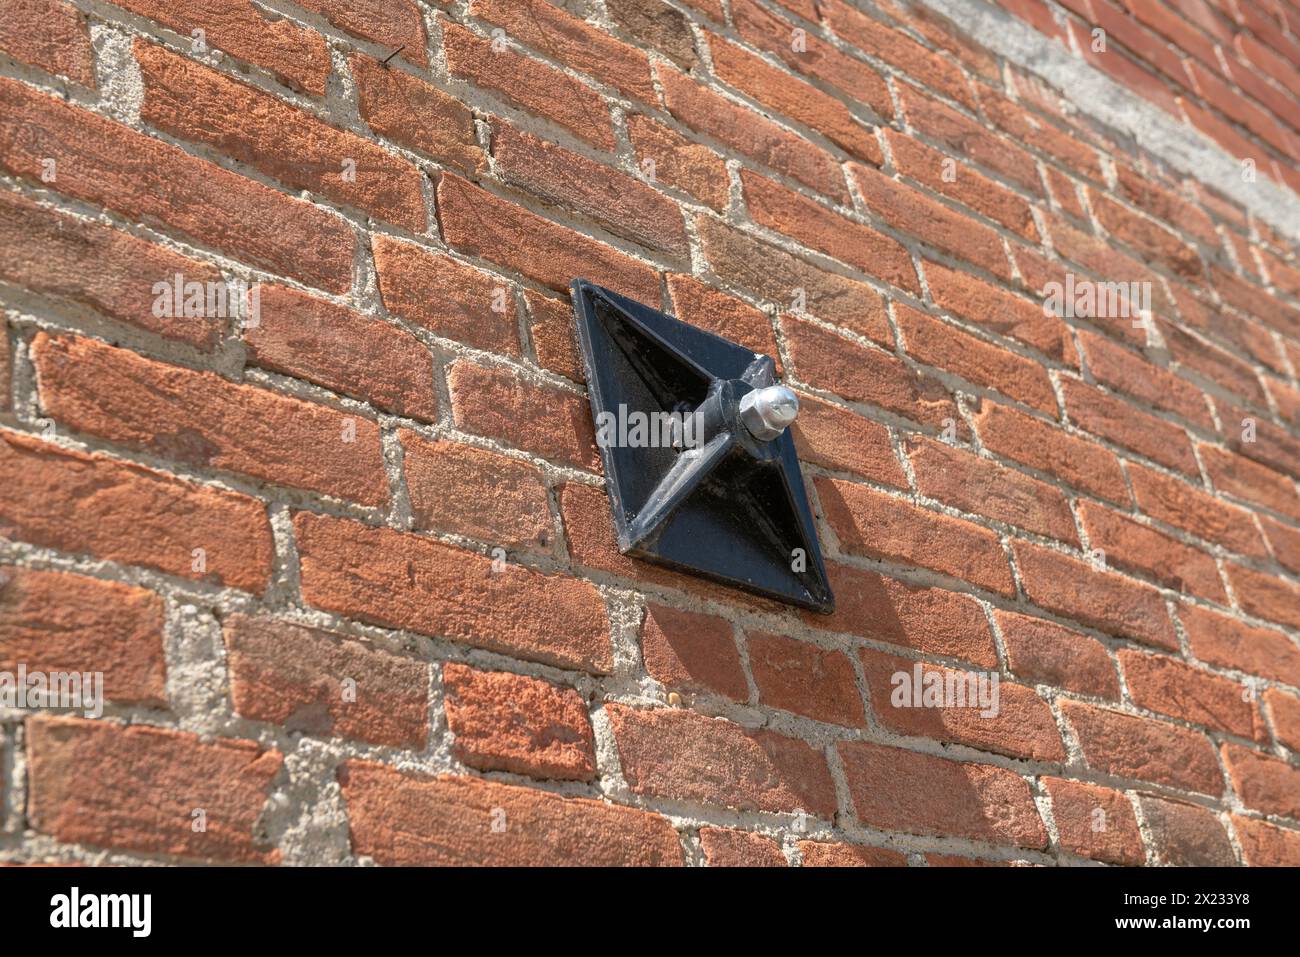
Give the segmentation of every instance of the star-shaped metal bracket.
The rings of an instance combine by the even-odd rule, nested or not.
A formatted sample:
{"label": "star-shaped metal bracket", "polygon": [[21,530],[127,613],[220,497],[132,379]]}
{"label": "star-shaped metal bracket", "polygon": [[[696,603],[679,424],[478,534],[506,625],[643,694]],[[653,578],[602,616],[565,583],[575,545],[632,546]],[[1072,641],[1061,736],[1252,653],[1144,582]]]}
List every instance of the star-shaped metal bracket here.
{"label": "star-shaped metal bracket", "polygon": [[828,613],[835,607],[789,425],[798,408],[797,397],[777,382],[774,360],[579,278],[571,284],[578,334],[619,549],[623,553],[806,608]]}

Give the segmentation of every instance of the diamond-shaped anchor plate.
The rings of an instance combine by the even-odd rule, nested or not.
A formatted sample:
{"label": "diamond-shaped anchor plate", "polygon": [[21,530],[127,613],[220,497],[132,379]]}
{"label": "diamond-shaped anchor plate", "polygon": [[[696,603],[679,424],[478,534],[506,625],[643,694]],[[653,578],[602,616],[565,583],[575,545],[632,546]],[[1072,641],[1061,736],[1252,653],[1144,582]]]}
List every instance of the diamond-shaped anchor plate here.
{"label": "diamond-shaped anchor plate", "polygon": [[[582,279],[571,284],[578,334],[620,552],[827,614],[835,608],[789,426],[798,405],[794,394],[777,383],[773,360]],[[639,421],[652,427],[637,431]]]}

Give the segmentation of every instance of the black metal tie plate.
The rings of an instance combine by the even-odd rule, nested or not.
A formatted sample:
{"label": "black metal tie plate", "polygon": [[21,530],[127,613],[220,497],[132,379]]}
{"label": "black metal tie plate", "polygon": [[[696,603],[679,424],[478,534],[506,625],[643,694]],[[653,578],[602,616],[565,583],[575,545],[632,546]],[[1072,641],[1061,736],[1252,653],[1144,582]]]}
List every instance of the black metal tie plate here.
{"label": "black metal tie plate", "polygon": [[[813,610],[831,613],[834,603],[792,437],[787,427],[774,439],[760,440],[739,418],[745,394],[776,384],[775,365],[771,359],[580,278],[571,287],[579,340],[620,552]],[[664,433],[624,429],[627,422],[673,423],[676,441],[654,441]]]}

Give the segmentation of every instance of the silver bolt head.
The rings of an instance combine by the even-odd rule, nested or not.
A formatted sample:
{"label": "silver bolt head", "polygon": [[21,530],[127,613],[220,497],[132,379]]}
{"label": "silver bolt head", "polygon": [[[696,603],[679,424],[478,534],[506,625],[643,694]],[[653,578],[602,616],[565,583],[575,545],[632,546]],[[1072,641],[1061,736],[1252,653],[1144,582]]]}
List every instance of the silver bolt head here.
{"label": "silver bolt head", "polygon": [[799,407],[798,397],[793,391],[782,385],[773,385],[747,393],[742,397],[739,408],[741,421],[752,435],[760,441],[769,441],[778,437],[796,418]]}

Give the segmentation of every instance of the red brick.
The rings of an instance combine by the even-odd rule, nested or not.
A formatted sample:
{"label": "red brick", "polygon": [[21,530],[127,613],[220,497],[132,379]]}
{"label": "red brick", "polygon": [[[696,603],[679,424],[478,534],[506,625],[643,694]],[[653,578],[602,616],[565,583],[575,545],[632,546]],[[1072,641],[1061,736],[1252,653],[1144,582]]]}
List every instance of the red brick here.
{"label": "red brick", "polygon": [[[1291,148],[1291,135],[1274,118],[1272,114],[1244,97],[1231,86],[1219,78],[1217,74],[1190,60],[1186,62],[1187,72],[1193,79],[1197,93],[1211,106],[1276,149],[1286,154]],[[1220,69],[1217,61],[1212,60],[1216,72]]]}
{"label": "red brick", "polygon": [[1190,235],[1204,244],[1214,246],[1220,242],[1212,218],[1201,209],[1173,191],[1164,188],[1141,174],[1134,168],[1125,163],[1116,163],[1118,194],[1140,209]]}
{"label": "red brick", "polygon": [[1040,195],[1043,191],[1034,158],[1010,140],[991,133],[979,123],[907,84],[899,84],[900,98],[910,126],[955,154],[971,160],[998,173],[1028,191]]}
{"label": "red brick", "polygon": [[972,763],[962,763],[867,742],[841,742],[837,746],[858,820],[868,826],[911,833],[948,835],[1035,848],[1046,847],[1048,837],[1026,782],[1019,775],[1002,768]]}
{"label": "red brick", "polygon": [[799,714],[816,720],[848,727],[863,727],[865,718],[861,698],[851,660],[844,652],[777,635],[756,632],[750,634],[747,643],[750,665],[761,703],[767,706]]}
{"label": "red brick", "polygon": [[1013,138],[1017,143],[1021,143],[1054,157],[1074,172],[1093,180],[1102,180],[1102,170],[1097,151],[1079,138],[1077,134],[1064,131],[1037,113],[997,91],[981,86],[981,105],[985,114],[993,124]]}
{"label": "red brick", "polygon": [[854,164],[851,168],[853,179],[867,208],[893,228],[917,238],[929,245],[972,263],[1004,279],[1009,279],[1011,274],[1002,239],[994,230],[935,201],[919,191],[872,168]]}
{"label": "red brick", "polygon": [[555,793],[467,777],[431,776],[404,772],[375,763],[350,760],[339,769],[339,781],[347,808],[352,852],[386,866],[625,866],[682,865],[682,854],[677,835],[667,820],[656,814],[585,798],[567,798]]}
{"label": "red brick", "polygon": [[1246,864],[1253,866],[1293,867],[1300,866],[1300,832],[1281,828],[1260,820],[1233,815],[1232,822]]}
{"label": "red brick", "polygon": [[659,709],[643,710],[610,703],[606,707],[626,780],[634,793],[649,797],[720,805],[744,811],[792,812],[801,811],[823,818],[834,816],[838,804],[824,755],[806,743],[765,729],[751,730],[724,720],[677,710]]}
{"label": "red brick", "polygon": [[829,843],[809,841],[799,841],[802,867],[907,867],[907,857],[902,853],[888,849],[840,843]]}
{"label": "red brick", "polygon": [[[899,172],[997,222],[1032,242],[1038,242],[1039,233],[1031,213],[1029,203],[1015,193],[962,163],[956,166],[958,160],[913,138],[891,129],[884,131],[894,165]],[[952,175],[945,179],[945,161],[953,160]]]}
{"label": "red brick", "polygon": [[164,607],[162,597],[145,589],[75,574],[0,566],[0,669],[13,674],[21,663],[31,672],[103,672],[103,697],[115,702],[139,702],[159,706],[166,704],[165,665],[163,646]]}
{"label": "red brick", "polygon": [[1280,577],[1270,574],[1258,572],[1243,566],[1228,564],[1227,571],[1231,585],[1240,607],[1250,614],[1295,628],[1300,628],[1300,587]]}
{"label": "red brick", "polygon": [[575,336],[573,309],[567,300],[554,299],[527,288],[524,293],[529,322],[529,334],[539,365],[577,382],[583,382],[585,378]]}
{"label": "red brick", "polygon": [[755,353],[773,357],[780,372],[781,363],[771,322],[766,313],[685,274],[667,274],[666,280],[673,313],[676,318],[752,349]]}
{"label": "red brick", "polygon": [[1147,457],[1165,466],[1193,476],[1199,475],[1199,470],[1185,429],[1144,412],[1132,404],[1114,395],[1074,379],[1064,379],[1061,384],[1068,416],[1076,426]]}
{"label": "red brick", "polygon": [[1185,380],[1120,347],[1109,339],[1081,330],[1079,334],[1088,368],[1097,381],[1111,388],[1128,394],[1156,408],[1171,412],[1187,421],[1208,431],[1213,429],[1204,394]]}
{"label": "red brick", "polygon": [[224,282],[219,269],[100,223],[61,214],[40,206],[15,193],[0,193],[0,278],[38,295],[48,296],[69,305],[89,309],[102,316],[207,350],[213,348],[223,332],[227,320],[205,316],[158,317],[153,314],[155,284],[163,280],[170,284],[179,273],[185,282],[216,283]]}
{"label": "red brick", "polygon": [[973,108],[974,102],[961,71],[956,65],[924,47],[891,25],[869,17],[847,3],[834,0],[828,3],[819,2],[818,6],[827,25],[836,33],[862,52],[879,58],[947,96]]}
{"label": "red brick", "polygon": [[1300,684],[1300,650],[1281,632],[1242,623],[1228,615],[1190,605],[1182,605],[1179,615],[1187,634],[1192,655],[1199,660],[1294,685]]}
{"label": "red brick", "polygon": [[139,39],[133,46],[145,86],[140,118],[164,132],[181,139],[206,144],[296,190],[308,190],[419,234],[429,226],[423,198],[423,173],[413,165],[354,133],[342,131],[268,94]]}
{"label": "red brick", "polygon": [[1154,222],[1141,217],[1095,190],[1089,189],[1089,199],[1094,216],[1111,237],[1132,246],[1148,261],[1162,265],[1176,274],[1191,281],[1198,281],[1202,275],[1202,266],[1196,250],[1169,230]]}
{"label": "red brick", "polygon": [[729,284],[774,303],[781,309],[793,308],[801,298],[805,312],[882,343],[892,344],[892,336],[880,293],[866,284],[823,269],[773,246],[758,241],[732,227],[706,217],[698,217],[696,227],[704,253],[714,272]]}
{"label": "red brick", "polygon": [[1135,63],[1112,45],[1103,52],[1094,52],[1091,47],[1092,39],[1089,28],[1072,19],[1068,24],[1073,36],[1074,47],[1080,51],[1087,62],[1111,76],[1116,81],[1141,97],[1154,103],[1167,112],[1177,115],[1177,103],[1168,86],[1168,81],[1152,74]]}
{"label": "red brick", "polygon": [[849,197],[843,174],[836,160],[826,151],[756,113],[721,97],[673,68],[660,64],[657,69],[667,109],[680,122],[767,166],[841,202],[847,201]]}
{"label": "red brick", "polygon": [[1270,331],[1257,323],[1240,317],[1233,313],[1216,308],[1194,297],[1181,287],[1174,287],[1178,311],[1184,323],[1201,333],[1214,338],[1247,354],[1259,363],[1279,372],[1285,372],[1285,365],[1282,360],[1279,348]]}
{"label": "red brick", "polygon": [[1300,311],[1256,285],[1217,265],[1211,271],[1212,284],[1223,300],[1236,309],[1293,338],[1300,336]]}
{"label": "red brick", "polygon": [[1278,522],[1270,517],[1261,515],[1259,519],[1271,551],[1278,562],[1291,572],[1300,574],[1300,529]]}
{"label": "red brick", "polygon": [[446,531],[512,547],[548,551],[555,537],[545,481],[537,467],[493,452],[446,440],[429,440],[412,431],[403,429],[398,433],[403,448],[406,482],[416,528]]}
{"label": "red brick", "polygon": [[1178,645],[1166,611],[1163,597],[1153,587],[1131,581],[1112,571],[1097,571],[1091,563],[1027,542],[1014,542],[1013,548],[1024,591],[1032,602],[1050,611],[1110,633],[1160,647],[1176,649]]}
{"label": "red brick", "polygon": [[[842,94],[876,109],[879,102],[881,110],[887,108],[880,98],[881,77],[878,72],[864,61],[843,53],[815,32],[805,32],[802,48],[796,51],[792,45],[793,24],[770,13],[752,0],[739,0],[731,6],[732,20],[737,30],[745,41],[780,58],[791,68],[805,75],[837,88]],[[806,13],[808,19],[817,19],[809,9]]]}
{"label": "red brick", "polygon": [[1193,486],[1140,465],[1130,464],[1128,471],[1137,505],[1140,510],[1153,517],[1238,553],[1260,558],[1267,558],[1265,546],[1248,511],[1221,501]]}
{"label": "red brick", "polygon": [[[260,593],[269,581],[273,553],[272,536],[264,505],[246,496],[222,490],[189,484],[164,474],[97,455],[79,453],[15,433],[0,433],[0,475],[7,493],[0,501],[0,536],[73,554],[87,554],[106,560],[157,569],[165,573]],[[196,565],[194,549],[203,548],[204,565]]]}
{"label": "red brick", "polygon": [[429,736],[428,664],[389,653],[355,638],[263,617],[235,614],[225,620],[224,633],[232,699],[236,713],[245,718],[272,723],[290,731],[323,737],[344,737],[376,744],[423,750]]}
{"label": "red brick", "polygon": [[920,362],[960,376],[970,382],[992,388],[1053,416],[1057,415],[1057,401],[1045,368],[1035,361],[965,333],[951,325],[897,302],[894,307],[894,316],[902,332],[908,354]]}
{"label": "red brick", "polygon": [[831,390],[849,401],[869,404],[939,428],[953,423],[962,434],[961,418],[949,393],[938,379],[914,370],[890,353],[866,348],[809,322],[787,315],[781,319],[792,368],[801,381],[818,388]]}
{"label": "red brick", "polygon": [[581,276],[641,302],[658,302],[659,284],[655,269],[574,231],[551,222],[451,174],[442,175],[437,191],[439,219],[445,241],[456,250],[497,262],[559,292],[567,293],[571,279]]}
{"label": "red brick", "polygon": [[1051,797],[1053,817],[1061,846],[1070,853],[1112,864],[1137,865],[1145,863],[1145,849],[1132,806],[1123,793],[1109,788],[1051,777],[1042,777],[1042,782]]}
{"label": "red brick", "polygon": [[888,427],[836,406],[801,394],[799,414],[792,431],[801,460],[839,471],[849,472],[901,489],[908,488],[908,481],[894,452]]}
{"label": "red brick", "polygon": [[280,486],[304,489],[372,505],[383,504],[389,496],[377,425],[372,420],[250,386],[232,383],[213,373],[190,370],[158,362],[85,338],[52,338],[42,333],[33,341],[32,352],[39,380],[41,404],[47,414],[73,429],[157,454],[187,465],[243,474]]}
{"label": "red brick", "polygon": [[1221,751],[1233,788],[1245,806],[1269,814],[1300,819],[1300,770],[1290,765],[1287,761],[1233,744],[1223,744]]}
{"label": "red brick", "polygon": [[904,441],[904,448],[910,459],[918,490],[921,494],[954,506],[965,512],[974,513],[1072,544],[1078,545],[1078,537],[1070,508],[1064,496],[1058,489],[987,459],[944,443],[920,437],[910,437]]}
{"label": "red brick", "polygon": [[1218,796],[1224,787],[1212,744],[1204,735],[1175,725],[1100,708],[1074,701],[1062,701],[1059,706],[1074,731],[1089,767],[1105,773]]}
{"label": "red brick", "polygon": [[679,133],[647,117],[638,114],[627,117],[628,136],[635,152],[638,166],[645,177],[652,168],[654,181],[681,190],[702,203],[720,211],[725,210],[730,202],[730,180],[724,159],[705,145],[696,143]]}
{"label": "red brick", "polygon": [[[1171,306],[1161,277],[1139,261],[1119,250],[1105,238],[1081,231],[1061,217],[1049,214],[1046,218],[1054,249],[1062,258],[1077,263],[1106,282],[1149,283],[1152,309],[1157,312],[1170,312]],[[1125,317],[1122,322],[1112,324],[1131,329],[1131,318]],[[1109,323],[1115,317],[1099,316]]]}
{"label": "red brick", "polygon": [[[767,64],[760,58],[720,38],[714,38],[711,44],[714,71],[722,81],[824,136],[849,153],[875,165],[880,165],[883,159],[880,145],[871,129],[852,115],[842,101]],[[867,100],[876,114],[887,119],[893,116],[892,100],[883,78],[869,76],[868,84],[853,92],[857,98]]]}
{"label": "red brick", "polygon": [[1130,697],[1137,706],[1196,724],[1248,738],[1267,740],[1267,733],[1253,699],[1244,685],[1185,664],[1167,656],[1149,655],[1131,649],[1120,649],[1118,655]]}
{"label": "red brick", "polygon": [[1211,343],[1167,322],[1157,320],[1156,327],[1173,361],[1179,368],[1246,398],[1258,405],[1266,406],[1267,402],[1256,365],[1244,361]]}
{"label": "red brick", "polygon": [[11,0],[0,13],[0,50],[20,61],[34,65],[47,72],[66,77],[84,87],[95,88],[94,55],[85,16],[72,5],[61,0]]}
{"label": "red brick", "polygon": [[698,60],[689,18],[682,12],[659,0],[607,0],[606,8],[616,24],[640,43],[658,50],[684,69],[690,69]]}
{"label": "red brick", "polygon": [[520,381],[514,372],[504,367],[484,367],[465,360],[459,360],[453,364],[448,377],[455,421],[458,428],[478,434],[501,439],[526,451],[589,470],[598,469],[600,465],[588,402],[581,396],[546,386],[539,386]]}
{"label": "red brick", "polygon": [[438,406],[432,357],[428,348],[412,335],[395,326],[285,286],[261,285],[258,290],[259,314],[257,325],[246,325],[244,337],[248,347],[249,364],[309,381],[337,392],[362,399],[385,411],[429,421],[437,419]]}
{"label": "red brick", "polygon": [[[166,228],[250,263],[332,292],[344,292],[351,284],[355,239],[351,227],[338,216],[226,170],[175,147],[7,79],[0,82],[0,143],[0,166],[12,174],[30,179],[38,178],[44,158],[56,160],[58,190],[68,196],[109,207],[127,217]],[[303,236],[312,236],[312,256],[303,256]]]}
{"label": "red brick", "polygon": [[1010,571],[998,534],[983,527],[914,505],[908,501],[840,480],[820,479],[816,484],[823,511],[844,548],[850,552],[924,567],[1005,595],[1015,593]]}
{"label": "red brick", "polygon": [[975,426],[983,445],[991,451],[1057,477],[1069,484],[1111,501],[1127,505],[1129,496],[1123,474],[1115,454],[1038,419],[1001,405],[984,400],[974,414]]}
{"label": "red brick", "polygon": [[[987,676],[986,672],[959,671],[864,648],[859,651],[876,721],[881,727],[902,735],[921,736],[1015,757],[1059,762],[1066,756],[1053,716],[1046,703],[1030,688],[1006,682],[999,681],[996,713],[987,713],[973,692],[971,682],[977,675],[982,682]],[[962,689],[966,704],[959,706],[929,706],[909,696],[905,705],[894,698],[899,688],[895,677],[901,674],[910,693],[917,664],[922,668],[923,681],[931,674],[941,676],[946,683],[951,677]]]}
{"label": "red brick", "polygon": [[303,0],[300,6],[321,14],[333,26],[393,50],[402,47],[401,58],[422,66],[427,65],[426,36],[421,12],[413,0],[369,0],[361,6],[349,0]]}
{"label": "red brick", "polygon": [[1226,867],[1236,865],[1236,856],[1224,828],[1217,815],[1210,809],[1201,806],[1143,795],[1140,799],[1144,821],[1154,847],[1155,863],[1166,866]]}
{"label": "red brick", "polygon": [[400,70],[388,68],[369,56],[354,54],[348,61],[356,86],[360,116],[375,133],[438,160],[469,171],[481,170],[486,164],[483,151],[477,142],[472,110],[459,99]]}
{"label": "red brick", "polygon": [[1045,166],[1044,170],[1050,193],[1056,204],[1060,209],[1077,220],[1082,220],[1086,218],[1086,213],[1079,198],[1079,185],[1067,175],[1053,166]]}
{"label": "red brick", "polygon": [[[612,666],[609,626],[603,601],[593,585],[560,575],[544,575],[510,563],[497,572],[492,559],[417,535],[370,527],[349,520],[299,513],[293,518],[300,556],[303,601],[308,604],[376,625],[403,629],[565,667],[607,672]],[[535,614],[541,608],[549,609],[547,615]]]}
{"label": "red brick", "polygon": [[495,172],[503,182],[525,189],[548,203],[569,208],[600,223],[612,232],[651,248],[662,249],[681,259],[689,259],[689,244],[681,212],[674,202],[645,183],[497,120],[492,125],[492,152]]}
{"label": "red brick", "polygon": [[1227,598],[1214,558],[1205,552],[1187,545],[1123,514],[1092,502],[1079,502],[1079,517],[1088,536],[1090,548],[1103,550],[1108,565],[1146,575],[1169,588],[1202,597],[1220,604],[1227,604]]}
{"label": "red brick", "polygon": [[596,773],[594,738],[583,699],[573,688],[564,688],[539,679],[505,672],[481,671],[448,661],[442,668],[447,723],[454,737],[452,749],[456,757],[468,766],[487,771],[505,771],[541,778],[589,781]]}
{"label": "red brick", "polygon": [[553,122],[600,149],[612,150],[615,145],[608,103],[596,90],[548,65],[507,48],[493,50],[493,43],[453,23],[442,21],[443,43],[449,72],[452,77],[467,80]]}
{"label": "red brick", "polygon": [[560,8],[542,0],[471,0],[468,13],[504,27],[511,39],[521,42],[570,67],[593,76],[630,97],[657,105],[657,98],[649,69],[649,59],[644,52],[591,26]]}
{"label": "red brick", "polygon": [[7,410],[11,404],[11,380],[12,358],[8,327],[7,322],[0,326],[0,411]]}
{"label": "red brick", "polygon": [[964,272],[926,260],[924,269],[930,293],[936,305],[981,328],[1019,341],[1037,350],[1051,360],[1069,365],[1078,365],[1068,330],[1061,320],[1044,314],[1042,306]]}
{"label": "red brick", "polygon": [[996,608],[994,616],[1001,633],[1009,670],[1020,678],[1096,697],[1119,700],[1120,692],[1115,666],[1102,643],[1094,638],[1049,621]]}
{"label": "red brick", "polygon": [[690,692],[718,693],[737,701],[748,702],[749,691],[730,621],[716,617],[648,603],[641,631],[642,656],[649,675],[669,688]]}
{"label": "red brick", "polygon": [[854,222],[770,180],[743,169],[741,175],[746,204],[755,221],[826,255],[840,260],[868,275],[885,281],[897,287],[919,293],[920,289],[910,255],[898,242],[870,228]]}
{"label": "red brick", "polygon": [[384,307],[391,313],[446,337],[480,348],[508,355],[519,355],[517,319],[512,284],[461,263],[449,257],[410,243],[400,242],[382,234],[371,236],[380,293]]}
{"label": "red brick", "polygon": [[700,829],[700,841],[707,865],[711,867],[787,867],[787,861],[778,844],[770,837],[727,828],[705,827]]}
{"label": "red brick", "polygon": [[1269,688],[1264,693],[1263,697],[1272,719],[1275,739],[1290,751],[1300,752],[1300,697],[1279,689]]}
{"label": "red brick", "polygon": [[[1267,419],[1234,406],[1227,401],[1216,399],[1222,434],[1229,449],[1293,477],[1300,476],[1300,440],[1289,430],[1278,425]],[[1248,442],[1246,432],[1247,422],[1255,432]]]}
{"label": "red brick", "polygon": [[[227,739],[205,741],[193,734],[141,725],[130,726],[68,718],[38,717],[28,721],[28,818],[33,829],[65,842],[231,863],[278,863],[280,855],[261,833],[260,819],[283,761],[281,754],[250,741]],[[194,827],[196,809],[204,811],[206,828],[199,830]]]}

